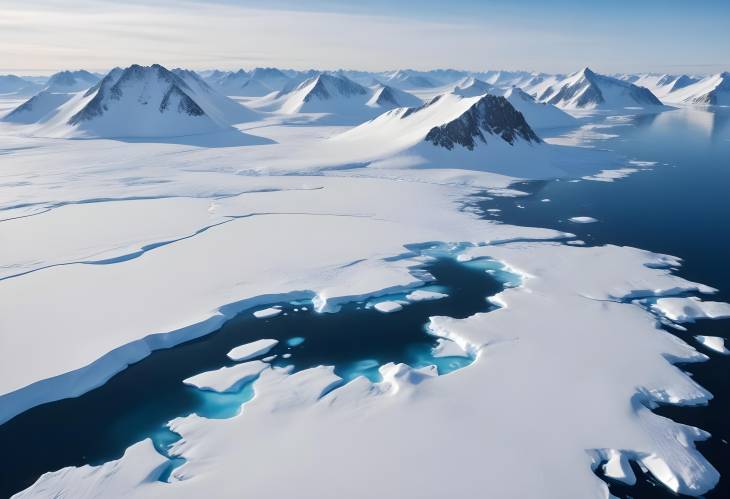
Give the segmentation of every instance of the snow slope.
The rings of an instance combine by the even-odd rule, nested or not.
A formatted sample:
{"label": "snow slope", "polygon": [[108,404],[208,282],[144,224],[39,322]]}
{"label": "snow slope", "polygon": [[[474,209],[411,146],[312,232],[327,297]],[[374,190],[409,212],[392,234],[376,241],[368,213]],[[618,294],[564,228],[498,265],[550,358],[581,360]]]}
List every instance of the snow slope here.
{"label": "snow slope", "polygon": [[621,75],[620,79],[627,81],[636,85],[644,87],[648,89],[656,96],[664,101],[673,102],[672,94],[677,91],[689,85],[696,83],[700,79],[683,74],[681,75],[659,74],[648,73],[637,75]]}
{"label": "snow slope", "polygon": [[320,73],[302,82],[291,89],[281,91],[272,99],[265,98],[261,101],[266,104],[262,108],[285,114],[313,113],[348,119],[356,124],[374,117],[386,110],[404,106],[421,105],[420,99],[406,92],[387,85],[377,84],[371,87],[365,87],[340,74]]}
{"label": "snow slope", "polygon": [[683,87],[673,92],[667,96],[667,100],[671,102],[707,105],[719,105],[726,106],[730,105],[730,73],[725,72],[709,76],[697,82]]}
{"label": "snow slope", "polygon": [[427,76],[411,70],[399,70],[387,75],[384,79],[384,82],[389,85],[405,90],[421,88],[429,88],[438,86],[439,82],[435,81]]}
{"label": "snow slope", "polygon": [[217,72],[211,75],[206,79],[216,90],[225,95],[230,96],[260,97],[281,90],[293,81],[280,70],[273,68],[257,68],[249,73],[242,69],[235,72]]}
{"label": "snow slope", "polygon": [[241,104],[216,91],[197,74],[193,71],[178,68],[171,71],[187,84],[190,90],[192,90],[191,96],[195,101],[205,112],[219,123],[234,124],[257,120],[260,115]]}
{"label": "snow slope", "polygon": [[648,89],[637,86],[631,83],[607,76],[596,74],[587,67],[566,78],[547,92],[543,92],[537,99],[563,108],[572,109],[594,109],[625,110],[630,108],[655,109],[662,109],[662,103]]}
{"label": "snow slope", "polygon": [[487,93],[495,93],[495,88],[489,84],[473,77],[466,77],[459,81],[453,88],[452,92],[463,97],[473,97],[486,94]]}
{"label": "snow slope", "polygon": [[28,124],[44,121],[48,119],[64,104],[73,98],[74,94],[68,93],[53,93],[47,90],[44,90],[35,95],[1,119],[8,122]]}
{"label": "snow slope", "polygon": [[400,107],[416,107],[421,105],[422,101],[413,95],[393,87],[381,84],[377,84],[369,89],[372,93],[370,98],[366,104],[367,106],[384,110],[387,110]]}
{"label": "snow slope", "polygon": [[252,70],[250,74],[250,81],[254,82],[276,91],[282,90],[295,81],[279,69],[271,67],[257,67]]}
{"label": "snow slope", "polygon": [[88,89],[100,81],[98,76],[84,70],[78,70],[74,71],[63,71],[53,74],[49,79],[46,85],[46,90],[56,93],[70,93]]}
{"label": "snow slope", "polygon": [[249,80],[249,74],[242,69],[235,72],[217,72],[204,79],[218,91],[225,95],[240,95],[239,93],[243,87]]}
{"label": "snow slope", "polygon": [[523,114],[528,124],[535,129],[577,126],[578,122],[575,118],[553,105],[548,103],[537,103],[533,97],[517,87],[510,87],[504,94],[504,96],[516,110]]}
{"label": "snow slope", "polygon": [[37,92],[40,88],[40,86],[30,81],[24,79],[15,75],[12,75],[0,75],[0,95],[25,95]]}
{"label": "snow slope", "polygon": [[279,110],[285,114],[303,113],[361,114],[371,97],[371,93],[364,87],[344,77],[323,73],[306,80],[298,85],[292,90],[282,94],[277,98],[280,105]]}
{"label": "snow slope", "polygon": [[190,87],[179,77],[159,65],[147,67],[134,65],[122,70],[114,70],[108,74],[81,108],[70,117],[67,123],[80,135],[88,137],[161,136],[177,136],[212,132],[224,129],[226,124],[208,115],[194,99]]}
{"label": "snow slope", "polygon": [[579,147],[566,147],[544,143],[539,140],[523,115],[514,108],[506,98],[489,94],[467,98],[451,93],[446,93],[437,96],[419,108],[404,108],[394,109],[332,138],[327,142],[336,150],[345,150],[362,161],[368,161],[370,167],[385,170],[436,168],[454,168],[473,171],[488,171],[516,177],[541,178],[552,176],[577,175],[588,164],[608,163],[607,170],[618,159],[609,152]]}
{"label": "snow slope", "polygon": [[524,119],[508,102],[505,98],[488,95],[479,97],[463,98],[454,94],[443,94],[420,107],[394,109],[369,122],[363,124],[338,136],[335,140],[367,140],[374,144],[389,141],[394,149],[406,149],[426,142],[435,148],[444,148],[449,150],[460,147],[472,150],[481,145],[485,146],[493,141],[488,136],[494,136],[493,143],[512,145],[520,143],[539,144],[539,140]]}

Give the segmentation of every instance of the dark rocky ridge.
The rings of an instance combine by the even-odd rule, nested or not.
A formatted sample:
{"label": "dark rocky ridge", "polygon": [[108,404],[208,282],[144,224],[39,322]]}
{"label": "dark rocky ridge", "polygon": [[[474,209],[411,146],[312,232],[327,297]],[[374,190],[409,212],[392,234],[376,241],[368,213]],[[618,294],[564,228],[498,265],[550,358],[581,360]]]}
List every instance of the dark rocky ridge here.
{"label": "dark rocky ridge", "polygon": [[526,122],[522,114],[515,109],[505,98],[488,94],[480,99],[458,118],[448,123],[431,129],[424,139],[434,145],[451,150],[458,144],[472,151],[479,141],[487,145],[486,134],[495,135],[513,146],[519,138],[529,143],[541,143],[540,139]]}

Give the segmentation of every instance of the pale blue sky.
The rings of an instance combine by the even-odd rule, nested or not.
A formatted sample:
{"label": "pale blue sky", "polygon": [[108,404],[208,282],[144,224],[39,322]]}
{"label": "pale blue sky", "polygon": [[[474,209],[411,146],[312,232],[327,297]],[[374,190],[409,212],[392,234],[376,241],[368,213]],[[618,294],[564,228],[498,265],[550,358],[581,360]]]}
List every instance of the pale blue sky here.
{"label": "pale blue sky", "polygon": [[104,70],[116,65],[160,63],[169,66],[231,69],[261,65],[301,68],[345,68],[374,70],[407,67],[419,69],[446,67],[476,70],[491,69],[526,69],[550,72],[568,72],[586,65],[603,72],[674,72],[709,73],[730,69],[730,1],[726,0],[642,0],[599,2],[568,0],[539,1],[437,0],[406,1],[384,0],[215,0],[3,0],[0,9],[0,73],[38,74],[69,68]]}

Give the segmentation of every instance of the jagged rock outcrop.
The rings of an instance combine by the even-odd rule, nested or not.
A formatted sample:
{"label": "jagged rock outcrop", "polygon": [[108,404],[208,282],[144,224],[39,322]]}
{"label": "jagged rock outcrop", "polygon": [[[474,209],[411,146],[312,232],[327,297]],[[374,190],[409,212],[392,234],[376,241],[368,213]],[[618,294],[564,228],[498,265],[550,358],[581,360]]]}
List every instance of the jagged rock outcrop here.
{"label": "jagged rock outcrop", "polygon": [[424,139],[436,146],[452,150],[457,144],[472,151],[478,142],[486,144],[489,135],[498,137],[511,145],[520,139],[529,142],[539,143],[540,139],[526,122],[522,114],[515,109],[505,98],[487,94],[480,99],[458,118],[448,123],[432,128]]}

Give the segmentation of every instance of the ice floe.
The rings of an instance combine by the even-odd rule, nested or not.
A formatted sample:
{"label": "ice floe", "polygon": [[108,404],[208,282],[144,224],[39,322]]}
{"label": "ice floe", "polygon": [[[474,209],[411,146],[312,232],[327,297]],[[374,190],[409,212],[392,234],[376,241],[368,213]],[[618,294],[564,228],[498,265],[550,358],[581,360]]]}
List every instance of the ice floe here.
{"label": "ice floe", "polygon": [[730,318],[730,304],[726,303],[709,301],[703,301],[696,297],[670,297],[658,299],[651,307],[656,311],[671,320],[677,322],[693,322],[697,319],[711,319]]}
{"label": "ice floe", "polygon": [[278,344],[278,340],[272,339],[262,339],[253,342],[238,346],[229,351],[227,355],[229,358],[235,361],[244,361],[269,352],[272,348]]}
{"label": "ice floe", "polygon": [[382,301],[374,304],[373,307],[378,311],[384,313],[390,313],[399,311],[403,309],[403,305],[396,301]]}
{"label": "ice floe", "polygon": [[436,300],[444,298],[448,296],[447,294],[435,291],[425,290],[416,290],[406,295],[406,299],[412,302],[423,301]]}
{"label": "ice floe", "polygon": [[725,345],[725,338],[712,336],[697,335],[695,338],[698,342],[707,348],[716,352],[726,355],[730,355],[730,352]]}
{"label": "ice floe", "polygon": [[596,218],[585,216],[576,216],[574,217],[568,218],[571,222],[583,224],[594,223],[598,221]]}
{"label": "ice floe", "polygon": [[253,312],[254,317],[261,319],[266,318],[274,317],[282,313],[283,311],[282,309],[275,307],[271,307]]}
{"label": "ice floe", "polygon": [[225,392],[234,390],[243,384],[256,378],[262,371],[268,367],[267,363],[260,361],[246,362],[229,367],[224,367],[214,371],[205,372],[191,377],[184,380],[184,383],[198,388],[204,390],[208,390],[218,392]]}

